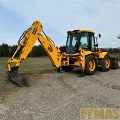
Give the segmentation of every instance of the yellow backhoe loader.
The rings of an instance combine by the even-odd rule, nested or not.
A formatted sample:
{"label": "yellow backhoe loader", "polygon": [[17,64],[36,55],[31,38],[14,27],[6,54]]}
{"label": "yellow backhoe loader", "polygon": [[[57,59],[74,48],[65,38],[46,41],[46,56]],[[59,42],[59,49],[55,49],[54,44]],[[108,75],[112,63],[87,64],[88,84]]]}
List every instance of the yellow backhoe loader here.
{"label": "yellow backhoe loader", "polygon": [[[29,82],[26,78],[22,76],[18,73],[18,69],[22,61],[22,60],[26,59],[26,58],[32,49],[32,48],[37,40],[38,40],[46,52],[53,66],[57,68],[58,72],[60,72],[60,68],[61,68],[66,71],[71,71],[76,67],[81,69],[81,76],[84,76],[84,73],[91,75],[93,75],[96,71],[97,67],[98,67],[103,71],[109,71],[110,68],[119,68],[117,59],[113,58],[110,57],[107,52],[102,52],[98,47],[97,41],[98,37],[101,37],[100,33],[97,38],[94,36],[94,32],[90,30],[78,30],[68,31],[67,33],[66,52],[62,53],[58,52],[58,48],[57,48],[52,40],[47,36],[43,30],[42,24],[38,21],[35,21],[31,26],[31,27],[24,32],[21,36],[18,42],[18,46],[13,56],[8,60],[7,65],[8,70],[7,74],[7,78],[13,81],[21,86],[29,86]],[[15,54],[19,51],[20,51],[19,57],[15,58]],[[13,63],[15,63],[15,66],[12,66]]]}

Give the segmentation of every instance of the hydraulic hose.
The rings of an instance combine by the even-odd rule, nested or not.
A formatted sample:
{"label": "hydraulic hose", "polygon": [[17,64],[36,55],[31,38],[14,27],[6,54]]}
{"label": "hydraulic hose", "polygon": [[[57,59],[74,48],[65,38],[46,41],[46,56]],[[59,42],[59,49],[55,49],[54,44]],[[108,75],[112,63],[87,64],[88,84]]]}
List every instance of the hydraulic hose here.
{"label": "hydraulic hose", "polygon": [[26,33],[30,31],[31,28],[29,28],[23,32],[18,41],[18,45],[20,42],[24,37]]}

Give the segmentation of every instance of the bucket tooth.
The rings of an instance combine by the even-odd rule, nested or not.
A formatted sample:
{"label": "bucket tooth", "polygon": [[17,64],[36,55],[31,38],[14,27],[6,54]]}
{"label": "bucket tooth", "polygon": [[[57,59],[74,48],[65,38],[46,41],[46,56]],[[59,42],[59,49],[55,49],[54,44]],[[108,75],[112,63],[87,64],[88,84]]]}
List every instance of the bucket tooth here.
{"label": "bucket tooth", "polygon": [[10,80],[16,83],[20,86],[27,86],[28,87],[29,86],[29,82],[27,78],[25,77],[24,77],[18,73],[18,67],[14,67],[11,69],[12,70],[7,72],[7,76],[6,77]]}

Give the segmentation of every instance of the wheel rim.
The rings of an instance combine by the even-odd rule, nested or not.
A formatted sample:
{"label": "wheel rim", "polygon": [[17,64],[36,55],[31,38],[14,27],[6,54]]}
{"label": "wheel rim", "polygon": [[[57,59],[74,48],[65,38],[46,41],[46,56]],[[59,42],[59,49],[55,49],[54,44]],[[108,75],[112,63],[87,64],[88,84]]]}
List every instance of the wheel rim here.
{"label": "wheel rim", "polygon": [[105,61],[105,67],[108,68],[110,67],[110,59],[108,57]]}
{"label": "wheel rim", "polygon": [[95,66],[95,62],[96,61],[92,60],[90,61],[89,62],[89,69],[90,71],[94,71],[96,64]]}

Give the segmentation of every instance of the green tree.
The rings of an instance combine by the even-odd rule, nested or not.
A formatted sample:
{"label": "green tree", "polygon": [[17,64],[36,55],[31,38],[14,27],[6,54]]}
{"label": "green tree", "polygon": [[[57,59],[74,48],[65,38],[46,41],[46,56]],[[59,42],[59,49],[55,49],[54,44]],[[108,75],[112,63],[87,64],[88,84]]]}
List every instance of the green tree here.
{"label": "green tree", "polygon": [[45,56],[47,55],[45,51],[44,50],[41,45],[37,46],[38,45],[34,46],[32,50],[29,55],[30,56],[34,57]]}
{"label": "green tree", "polygon": [[10,49],[9,48],[11,47],[7,45],[9,44],[5,44],[3,43],[0,47],[0,55],[3,57],[9,57],[10,55]]}

